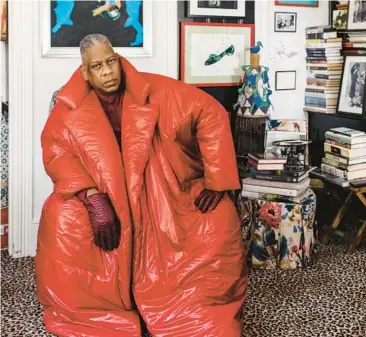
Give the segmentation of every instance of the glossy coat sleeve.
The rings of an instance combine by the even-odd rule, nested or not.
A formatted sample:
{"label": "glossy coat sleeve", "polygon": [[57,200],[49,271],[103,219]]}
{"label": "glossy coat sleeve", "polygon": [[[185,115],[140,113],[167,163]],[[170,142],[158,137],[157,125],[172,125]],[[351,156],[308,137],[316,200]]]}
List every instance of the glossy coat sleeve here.
{"label": "glossy coat sleeve", "polygon": [[205,97],[204,100],[205,102],[199,110],[196,122],[196,129],[199,146],[202,156],[204,166],[205,184],[204,188],[219,191],[239,189],[240,188],[235,151],[229,121],[228,113],[219,102],[207,94],[203,93]]}
{"label": "glossy coat sleeve", "polygon": [[57,102],[52,111],[47,121],[41,136],[41,140],[43,155],[43,161],[46,172],[49,176],[54,184],[54,193],[65,200],[72,197],[78,192],[87,188],[96,187],[95,182],[87,171],[78,157],[74,148],[70,140],[71,136],[69,132],[63,124],[61,117],[63,113],[67,113],[68,107],[61,102]]}

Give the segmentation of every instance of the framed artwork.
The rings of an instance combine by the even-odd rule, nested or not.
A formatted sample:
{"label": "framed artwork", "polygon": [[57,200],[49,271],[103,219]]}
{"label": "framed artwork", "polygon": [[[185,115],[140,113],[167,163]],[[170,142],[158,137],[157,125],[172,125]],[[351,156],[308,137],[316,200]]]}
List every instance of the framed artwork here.
{"label": "framed artwork", "polygon": [[254,24],[246,24],[215,23],[197,22],[181,22],[181,58],[180,79],[184,82],[198,86],[235,86],[240,82],[242,75],[241,65],[250,64],[250,47],[254,45]]}
{"label": "framed artwork", "polygon": [[41,31],[42,57],[79,57],[79,43],[86,35],[94,33],[99,33],[107,36],[115,49],[121,55],[127,57],[147,57],[152,56],[152,1],[145,0],[145,1],[130,0],[122,1],[55,1],[45,0],[41,2]]}
{"label": "framed artwork", "polygon": [[345,58],[342,76],[341,80],[341,84],[337,107],[337,113],[361,118],[366,117],[364,101],[365,99],[365,84],[366,62],[366,56],[360,55],[346,55]]}
{"label": "framed artwork", "polygon": [[356,1],[349,1],[348,16],[347,25],[347,29],[352,30],[362,30],[366,29],[366,2],[364,1],[360,1],[354,0]]}
{"label": "framed artwork", "polygon": [[1,28],[1,41],[7,41],[8,39],[8,21],[7,23],[8,17],[8,12],[7,1],[5,0],[1,0],[0,3],[0,10],[1,24],[0,22]]}
{"label": "framed artwork", "polygon": [[275,0],[275,5],[280,6],[289,6],[308,7],[318,7],[319,5],[319,1],[317,0]]}
{"label": "framed artwork", "polygon": [[275,23],[274,30],[276,32],[296,32],[297,22],[297,13],[283,12],[275,12],[275,16],[274,25]]}
{"label": "framed artwork", "polygon": [[296,71],[276,71],[275,74],[275,89],[276,91],[285,90],[295,90],[296,88]]}
{"label": "framed artwork", "polygon": [[245,17],[245,5],[246,0],[212,0],[205,1],[195,0],[187,1],[188,8],[187,12],[189,17],[213,17],[217,16],[222,17]]}
{"label": "framed artwork", "polygon": [[332,28],[337,29],[346,29],[347,27],[347,20],[348,14],[347,16],[348,10],[346,9],[342,9],[338,10],[333,10],[332,13]]}

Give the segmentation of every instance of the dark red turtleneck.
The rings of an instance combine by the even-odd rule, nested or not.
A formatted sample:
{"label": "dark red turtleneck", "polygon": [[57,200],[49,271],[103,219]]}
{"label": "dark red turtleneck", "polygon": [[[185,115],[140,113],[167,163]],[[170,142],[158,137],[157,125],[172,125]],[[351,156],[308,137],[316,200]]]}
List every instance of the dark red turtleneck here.
{"label": "dark red turtleneck", "polygon": [[120,91],[109,95],[107,95],[96,92],[96,94],[100,102],[107,117],[110,122],[115,134],[118,143],[121,151],[121,118],[123,98],[123,93]]}

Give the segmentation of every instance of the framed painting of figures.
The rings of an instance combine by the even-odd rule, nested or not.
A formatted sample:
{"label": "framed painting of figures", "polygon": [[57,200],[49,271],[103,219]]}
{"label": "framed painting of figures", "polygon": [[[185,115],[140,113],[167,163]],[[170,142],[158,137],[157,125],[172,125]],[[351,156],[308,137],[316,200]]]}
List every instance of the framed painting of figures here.
{"label": "framed painting of figures", "polygon": [[148,0],[100,1],[88,1],[50,0],[52,1],[41,1],[41,30],[42,52],[42,57],[79,57],[79,43],[86,35],[94,33],[102,34],[108,37],[117,52],[124,57],[148,57],[152,56],[152,8],[153,2]]}

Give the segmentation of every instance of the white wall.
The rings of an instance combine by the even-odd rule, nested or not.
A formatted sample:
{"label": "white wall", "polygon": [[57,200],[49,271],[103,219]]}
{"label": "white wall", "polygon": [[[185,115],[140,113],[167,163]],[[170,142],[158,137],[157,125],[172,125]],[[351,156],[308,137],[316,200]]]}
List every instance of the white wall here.
{"label": "white wall", "polygon": [[[303,112],[304,100],[304,93],[306,82],[306,76],[305,59],[306,55],[305,48],[305,28],[309,26],[324,25],[328,24],[328,1],[324,0],[319,0],[319,7],[309,7],[275,6],[273,0],[259,0],[265,3],[265,7],[268,12],[268,28],[267,26],[268,35],[262,40],[264,47],[261,57],[261,64],[268,66],[271,69],[269,75],[271,88],[274,90],[275,86],[275,71],[284,70],[296,70],[296,90],[282,91],[274,91],[271,100],[274,108],[271,118],[296,119],[307,119],[307,114]],[[284,33],[274,32],[274,12],[297,12],[297,29],[296,33]],[[291,58],[285,56],[282,58],[275,52],[283,42],[287,51],[297,52],[297,55]],[[258,1],[256,0],[256,7]]]}

